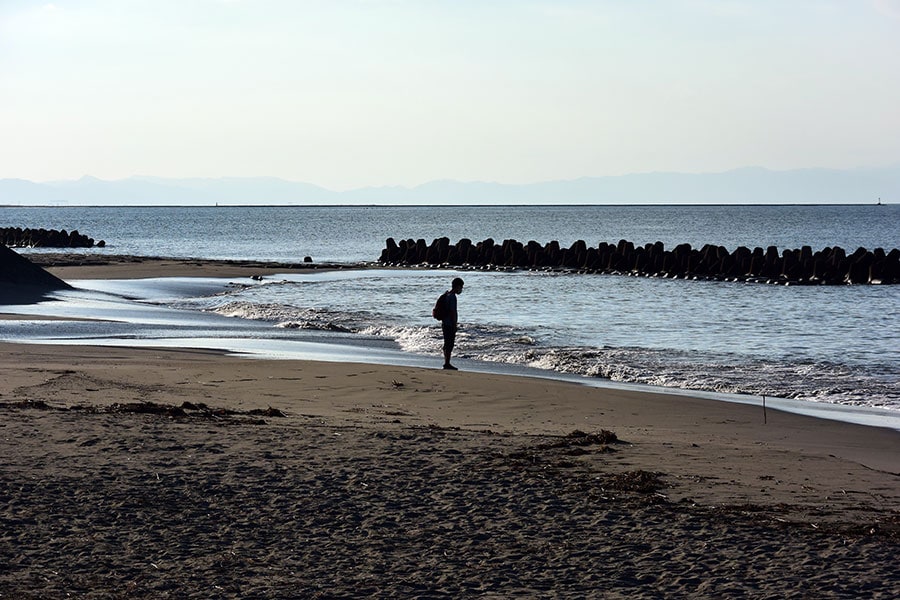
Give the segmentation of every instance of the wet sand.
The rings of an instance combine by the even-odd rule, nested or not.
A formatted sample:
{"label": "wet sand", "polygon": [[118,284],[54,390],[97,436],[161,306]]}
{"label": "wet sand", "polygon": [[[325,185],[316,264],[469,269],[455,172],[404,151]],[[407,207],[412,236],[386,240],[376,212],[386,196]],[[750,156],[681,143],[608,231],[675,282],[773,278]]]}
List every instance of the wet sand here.
{"label": "wet sand", "polygon": [[188,277],[192,276],[215,277],[246,277],[270,275],[280,273],[303,272],[348,268],[347,266],[324,263],[289,263],[277,262],[154,257],[147,257],[127,255],[101,255],[62,253],[24,254],[31,261],[63,280],[82,279],[122,279],[160,277]]}
{"label": "wet sand", "polygon": [[[668,394],[601,389],[542,379],[365,364],[253,360],[206,351],[0,344],[0,598],[109,598],[454,597],[639,598],[686,597],[819,598],[900,596],[900,578],[895,567],[900,537],[900,433],[769,410],[764,423],[762,408]],[[132,276],[165,276],[147,263]],[[87,278],[73,269],[65,278]]]}

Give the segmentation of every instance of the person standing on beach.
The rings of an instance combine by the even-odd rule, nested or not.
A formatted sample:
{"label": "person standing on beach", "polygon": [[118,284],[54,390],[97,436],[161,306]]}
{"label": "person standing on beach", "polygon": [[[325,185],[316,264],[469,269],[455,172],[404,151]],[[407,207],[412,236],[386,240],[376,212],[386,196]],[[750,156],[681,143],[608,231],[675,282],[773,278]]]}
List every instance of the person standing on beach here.
{"label": "person standing on beach", "polygon": [[450,362],[451,354],[455,344],[455,339],[458,326],[457,300],[456,296],[462,292],[464,284],[462,279],[457,277],[453,279],[451,289],[445,292],[443,299],[444,303],[444,308],[442,321],[443,347],[444,362],[443,369],[450,370],[458,370]]}

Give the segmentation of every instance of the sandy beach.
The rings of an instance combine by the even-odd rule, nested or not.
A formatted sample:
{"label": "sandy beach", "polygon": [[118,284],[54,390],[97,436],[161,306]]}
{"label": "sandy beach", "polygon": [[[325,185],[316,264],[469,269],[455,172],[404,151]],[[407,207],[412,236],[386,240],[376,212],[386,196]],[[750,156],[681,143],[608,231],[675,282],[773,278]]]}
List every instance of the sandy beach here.
{"label": "sandy beach", "polygon": [[77,279],[124,279],[158,277],[246,277],[270,275],[280,273],[341,268],[345,265],[313,263],[292,263],[257,261],[195,259],[187,258],[149,257],[125,255],[97,255],[60,252],[27,255],[28,260],[64,280]]}
{"label": "sandy beach", "polygon": [[[0,598],[339,598],[343,597],[600,598],[892,598],[900,595],[896,558],[900,545],[900,432],[768,410],[764,418],[761,407],[661,393],[609,390],[544,379],[366,364],[256,360],[205,351],[0,344]],[[189,264],[147,260],[124,265],[72,265],[47,268],[62,279],[181,275],[250,276],[267,266]]]}

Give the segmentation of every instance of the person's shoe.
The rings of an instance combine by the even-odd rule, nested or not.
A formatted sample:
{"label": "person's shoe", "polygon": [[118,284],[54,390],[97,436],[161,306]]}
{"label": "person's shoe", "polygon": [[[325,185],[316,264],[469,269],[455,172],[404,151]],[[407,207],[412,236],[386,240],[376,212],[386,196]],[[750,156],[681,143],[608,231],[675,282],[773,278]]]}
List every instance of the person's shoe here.
{"label": "person's shoe", "polygon": [[443,365],[443,369],[448,370],[458,370],[457,368],[449,363],[447,363]]}

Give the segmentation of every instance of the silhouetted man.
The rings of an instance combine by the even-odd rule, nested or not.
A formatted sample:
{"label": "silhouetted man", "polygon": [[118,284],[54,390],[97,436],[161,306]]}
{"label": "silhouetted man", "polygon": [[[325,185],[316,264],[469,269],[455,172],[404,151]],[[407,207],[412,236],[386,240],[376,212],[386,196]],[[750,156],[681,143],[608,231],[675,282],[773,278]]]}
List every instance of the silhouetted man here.
{"label": "silhouetted man", "polygon": [[443,346],[444,364],[442,369],[453,370],[458,370],[450,362],[451,353],[454,347],[458,323],[457,300],[456,296],[462,292],[464,284],[463,280],[457,277],[453,279],[451,289],[444,294],[444,310],[442,322]]}

